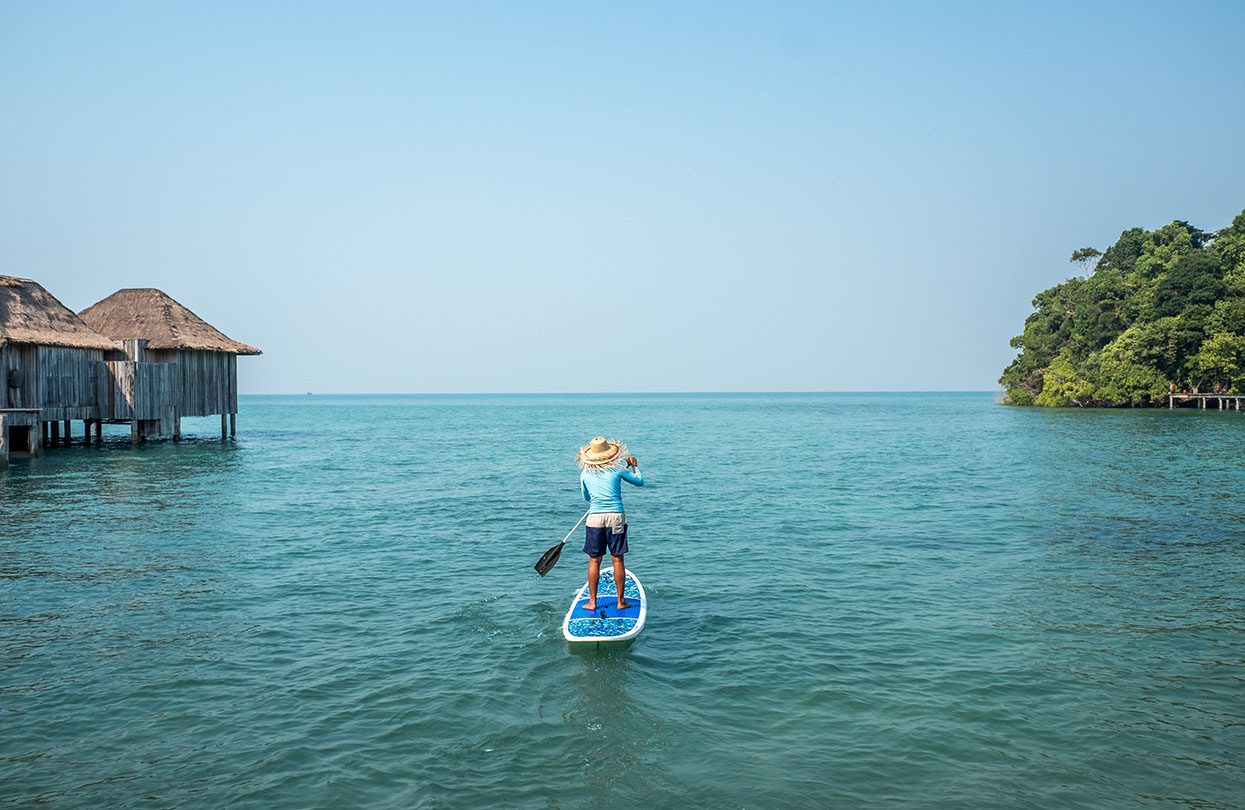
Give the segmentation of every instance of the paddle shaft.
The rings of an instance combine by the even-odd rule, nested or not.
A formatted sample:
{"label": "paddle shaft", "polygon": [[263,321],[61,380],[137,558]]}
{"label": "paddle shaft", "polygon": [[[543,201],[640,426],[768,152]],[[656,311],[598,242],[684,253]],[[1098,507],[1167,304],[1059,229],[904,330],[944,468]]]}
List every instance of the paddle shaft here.
{"label": "paddle shaft", "polygon": [[583,523],[590,513],[590,509],[584,513],[584,514],[564,538],[559,545],[564,545],[569,539],[572,534],[578,529],[579,525]]}

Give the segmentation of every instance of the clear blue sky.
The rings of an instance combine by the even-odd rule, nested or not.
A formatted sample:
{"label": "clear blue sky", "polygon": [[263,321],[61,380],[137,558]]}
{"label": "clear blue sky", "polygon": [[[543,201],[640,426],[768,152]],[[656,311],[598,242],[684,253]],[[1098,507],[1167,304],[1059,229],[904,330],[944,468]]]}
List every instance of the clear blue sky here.
{"label": "clear blue sky", "polygon": [[123,286],[159,286],[233,337],[262,347],[267,354],[240,362],[243,392],[366,392],[993,389],[1036,292],[1073,274],[1067,255],[1083,245],[1105,248],[1123,229],[1185,219],[1206,230],[1225,226],[1245,205],[1245,3],[526,3],[0,3],[0,272],[35,278],[77,310]]}

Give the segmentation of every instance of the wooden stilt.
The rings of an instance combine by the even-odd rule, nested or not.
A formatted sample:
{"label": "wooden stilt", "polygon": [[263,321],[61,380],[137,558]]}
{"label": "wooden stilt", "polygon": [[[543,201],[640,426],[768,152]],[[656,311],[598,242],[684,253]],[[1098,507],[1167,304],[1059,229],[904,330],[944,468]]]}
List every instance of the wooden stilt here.
{"label": "wooden stilt", "polygon": [[102,444],[102,436],[103,420],[99,419],[95,421],[96,436],[96,440],[98,444]]}
{"label": "wooden stilt", "polygon": [[230,413],[229,417],[230,431],[230,438],[236,438],[236,413]]}
{"label": "wooden stilt", "polygon": [[84,446],[90,446],[92,442],[92,436],[93,420],[83,419],[84,441]]}
{"label": "wooden stilt", "polygon": [[221,440],[223,441],[227,439],[227,416],[224,412],[221,415]]}
{"label": "wooden stilt", "polygon": [[49,441],[50,430],[49,421],[41,420],[41,432],[43,444],[46,446]]}
{"label": "wooden stilt", "polygon": [[59,444],[60,440],[60,425],[59,421],[54,420],[50,422],[50,444],[54,446]]}
{"label": "wooden stilt", "polygon": [[64,422],[64,435],[63,439],[65,447],[71,445],[71,431],[72,421],[67,418]]}
{"label": "wooden stilt", "polygon": [[131,421],[131,441],[134,445],[138,444],[140,440],[139,421],[135,419]]}

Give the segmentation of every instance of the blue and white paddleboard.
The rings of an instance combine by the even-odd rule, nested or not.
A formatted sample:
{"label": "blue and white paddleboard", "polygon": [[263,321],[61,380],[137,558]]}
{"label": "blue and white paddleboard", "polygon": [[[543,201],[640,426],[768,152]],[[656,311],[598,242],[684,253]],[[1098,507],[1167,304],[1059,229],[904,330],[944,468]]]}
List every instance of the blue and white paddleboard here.
{"label": "blue and white paddleboard", "polygon": [[620,610],[617,606],[617,590],[612,571],[603,566],[600,574],[597,598],[597,610],[590,612],[583,609],[589,598],[587,582],[577,591],[564,620],[563,627],[564,637],[571,642],[622,642],[636,637],[642,629],[645,621],[647,606],[645,592],[639,580],[627,569],[625,573],[624,598],[630,606]]}

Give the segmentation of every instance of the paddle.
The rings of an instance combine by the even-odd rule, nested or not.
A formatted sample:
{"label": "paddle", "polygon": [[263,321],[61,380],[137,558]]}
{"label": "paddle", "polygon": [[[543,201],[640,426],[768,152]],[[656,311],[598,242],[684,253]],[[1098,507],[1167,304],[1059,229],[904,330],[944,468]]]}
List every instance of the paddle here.
{"label": "paddle", "polygon": [[543,554],[534,566],[535,569],[540,576],[545,576],[556,564],[559,558],[563,547],[578,527],[588,516],[589,512],[585,512],[584,514],[561,542],[548,550]]}

